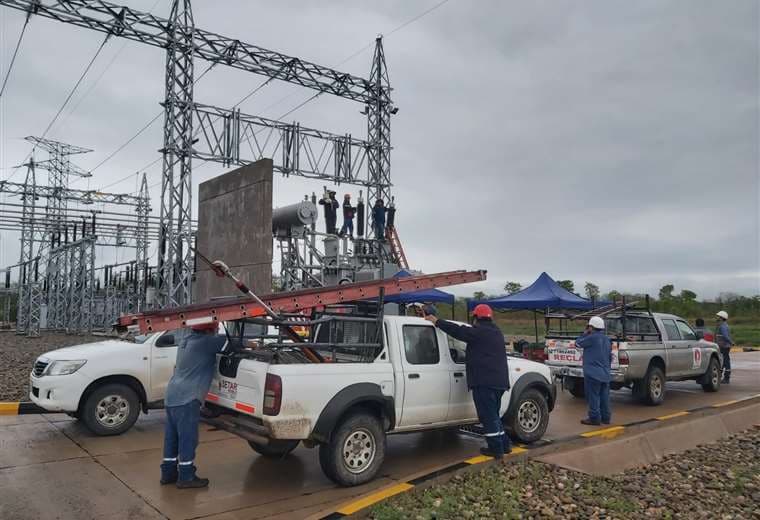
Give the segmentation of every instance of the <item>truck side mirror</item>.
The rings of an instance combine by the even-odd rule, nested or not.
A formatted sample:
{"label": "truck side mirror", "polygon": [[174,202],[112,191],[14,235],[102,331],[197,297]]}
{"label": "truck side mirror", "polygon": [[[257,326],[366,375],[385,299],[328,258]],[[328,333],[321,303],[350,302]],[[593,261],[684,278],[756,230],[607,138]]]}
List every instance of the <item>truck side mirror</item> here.
{"label": "truck side mirror", "polygon": [[173,334],[169,333],[161,336],[156,342],[156,347],[160,347],[175,346],[175,338]]}

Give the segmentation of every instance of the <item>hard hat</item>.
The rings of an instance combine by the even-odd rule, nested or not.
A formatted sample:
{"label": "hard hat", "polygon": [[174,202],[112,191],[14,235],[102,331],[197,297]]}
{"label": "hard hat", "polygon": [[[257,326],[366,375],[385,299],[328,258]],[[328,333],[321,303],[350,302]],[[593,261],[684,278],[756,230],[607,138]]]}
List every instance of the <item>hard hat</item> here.
{"label": "hard hat", "polygon": [[217,330],[218,326],[217,321],[208,322],[191,325],[190,329],[197,331],[202,331]]}
{"label": "hard hat", "polygon": [[726,311],[720,311],[716,313],[716,316],[724,320],[726,320],[728,319],[728,315]]}
{"label": "hard hat", "polygon": [[490,306],[483,304],[479,304],[474,307],[473,314],[477,319],[493,319],[493,312]]}
{"label": "hard hat", "polygon": [[599,330],[603,330],[605,329],[605,325],[604,321],[601,317],[597,316],[594,316],[589,319],[588,325],[595,329]]}

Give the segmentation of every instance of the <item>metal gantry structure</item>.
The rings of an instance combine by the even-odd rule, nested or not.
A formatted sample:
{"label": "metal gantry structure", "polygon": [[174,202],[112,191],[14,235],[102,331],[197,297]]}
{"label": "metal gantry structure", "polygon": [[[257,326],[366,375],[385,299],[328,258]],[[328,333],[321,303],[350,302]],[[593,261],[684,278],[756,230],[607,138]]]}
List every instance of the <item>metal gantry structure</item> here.
{"label": "metal gantry structure", "polygon": [[[390,162],[390,118],[397,110],[393,105],[382,40],[378,36],[369,79],[360,77],[207,31],[195,27],[190,0],[173,0],[168,19],[101,0],[0,0],[0,5],[164,49],[166,54],[163,143],[161,150],[163,160],[157,271],[158,307],[171,307],[191,303],[193,266],[192,159],[197,158],[233,165],[247,164],[269,154],[277,163],[276,170],[284,174],[359,185],[367,188],[369,208],[377,198],[389,202],[391,191]],[[194,100],[194,60],[199,58],[215,65],[220,64],[315,90],[318,94],[329,94],[363,104],[367,120],[367,141],[306,128],[298,124],[242,115],[240,111],[196,104]],[[197,125],[203,134],[202,146],[194,147],[194,130]],[[275,135],[274,139],[257,139],[258,133],[265,131]]]}
{"label": "metal gantry structure", "polygon": [[[16,330],[19,334],[38,335],[41,328],[77,333],[89,332],[95,327],[104,328],[110,325],[119,315],[105,315],[98,321],[95,311],[98,300],[95,275],[96,247],[127,247],[135,249],[135,260],[130,262],[133,271],[147,272],[147,252],[149,240],[158,238],[158,225],[151,226],[147,182],[144,174],[139,195],[107,193],[93,190],[75,190],[68,187],[70,176],[89,177],[88,173],[71,162],[70,156],[90,151],[69,144],[35,137],[27,137],[34,144],[24,184],[0,181],[0,192],[18,198],[18,202],[3,202],[0,206],[0,230],[21,230],[19,263],[7,269],[18,268]],[[141,283],[132,288],[121,288],[134,292],[133,301],[127,310],[144,308],[146,297],[146,275],[140,275]],[[95,203],[135,208],[131,212],[87,208]],[[35,150],[47,151],[47,158],[41,161],[35,160]],[[4,292],[11,293],[10,276],[6,276]],[[39,171],[48,172],[45,184],[39,182]],[[108,286],[104,297],[108,299]],[[109,307],[104,301],[101,307]],[[39,203],[44,200],[44,209]]]}

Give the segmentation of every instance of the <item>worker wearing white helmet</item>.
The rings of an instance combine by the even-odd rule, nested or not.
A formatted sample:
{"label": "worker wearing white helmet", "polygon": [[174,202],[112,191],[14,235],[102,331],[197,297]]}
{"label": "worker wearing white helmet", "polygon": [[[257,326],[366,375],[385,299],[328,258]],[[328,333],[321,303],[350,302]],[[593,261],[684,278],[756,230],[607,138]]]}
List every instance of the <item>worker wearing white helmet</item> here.
{"label": "worker wearing white helmet", "polygon": [[583,349],[583,370],[585,394],[588,405],[588,416],[581,420],[582,424],[588,425],[611,424],[611,414],[609,397],[610,385],[611,355],[611,341],[604,332],[605,326],[604,320],[600,316],[595,316],[590,319],[583,335],[576,339],[576,346]]}
{"label": "worker wearing white helmet", "polygon": [[730,351],[732,346],[734,343],[731,337],[727,323],[728,315],[726,311],[720,310],[716,315],[718,323],[718,327],[716,335],[716,341],[720,347],[723,359],[723,384],[730,384],[731,368]]}

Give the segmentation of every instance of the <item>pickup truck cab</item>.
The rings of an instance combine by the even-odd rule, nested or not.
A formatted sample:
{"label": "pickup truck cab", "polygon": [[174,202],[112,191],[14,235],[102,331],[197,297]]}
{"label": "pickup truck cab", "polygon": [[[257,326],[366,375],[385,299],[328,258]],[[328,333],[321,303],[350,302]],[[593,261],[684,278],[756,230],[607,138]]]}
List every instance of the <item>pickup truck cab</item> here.
{"label": "pickup truck cab", "polygon": [[[665,381],[695,380],[706,392],[716,392],[720,388],[722,365],[717,344],[701,339],[684,319],[670,314],[643,312],[629,312],[624,315],[612,315],[604,317],[607,333],[612,340],[611,389],[631,387],[635,396],[647,404],[658,405],[665,401]],[[555,377],[576,397],[583,397],[582,349],[576,348],[575,339],[579,334],[550,333],[546,337],[547,363]]]}
{"label": "pickup truck cab", "polygon": [[[386,435],[445,428],[454,428],[479,423],[465,375],[466,352],[464,344],[448,336],[420,317],[385,316],[376,321],[337,321],[317,326],[313,339],[305,345],[321,362],[312,362],[303,355],[303,345],[283,346],[273,351],[263,342],[251,349],[230,350],[219,355],[218,368],[205,404],[211,413],[205,421],[247,439],[254,450],[265,456],[283,457],[301,442],[308,447],[318,447],[320,463],[324,473],[338,484],[350,487],[373,479],[384,462]],[[509,359],[511,389],[504,394],[501,410],[506,431],[519,441],[528,443],[540,439],[546,430],[556,394],[548,366],[514,357]],[[374,350],[363,348],[378,337],[382,337]]]}
{"label": "pickup truck cab", "polygon": [[177,346],[185,330],[156,333],[146,336],[137,336],[134,341],[108,340],[63,348],[45,353],[36,360],[30,375],[30,398],[37,405],[52,412],[64,412],[79,419],[96,435],[116,435],[127,431],[136,421],[141,410],[147,414],[148,409],[162,407],[167,384],[173,374],[177,352]]}

